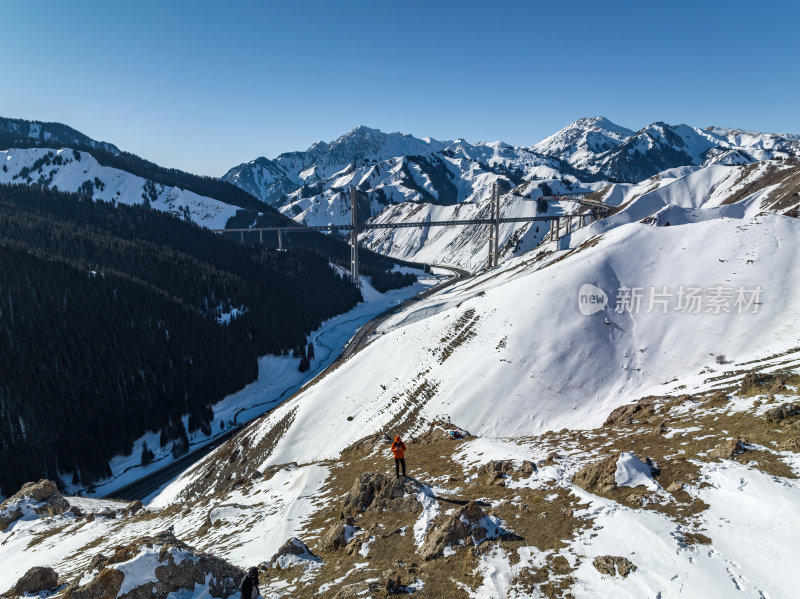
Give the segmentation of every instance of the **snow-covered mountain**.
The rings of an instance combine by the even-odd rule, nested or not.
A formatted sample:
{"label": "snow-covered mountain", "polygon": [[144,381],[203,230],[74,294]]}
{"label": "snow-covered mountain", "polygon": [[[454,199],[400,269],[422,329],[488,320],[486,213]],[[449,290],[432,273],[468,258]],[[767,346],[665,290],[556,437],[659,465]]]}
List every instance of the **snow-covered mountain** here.
{"label": "snow-covered mountain", "polygon": [[33,121],[0,117],[0,140],[6,143],[16,140],[34,143],[43,147],[78,147],[85,146],[110,152],[117,155],[121,151],[115,146],[107,142],[97,141],[74,129],[61,123]]}
{"label": "snow-covered mountain", "polygon": [[419,139],[407,134],[395,133],[389,134],[363,126],[359,126],[330,143],[322,141],[315,143],[304,152],[290,152],[282,154],[273,160],[261,157],[230,169],[222,178],[240,187],[265,202],[280,205],[282,196],[296,190],[303,185],[312,185],[327,179],[349,165],[380,162],[393,157],[414,155],[421,156],[441,151],[447,144],[430,138]]}
{"label": "snow-covered mountain", "polygon": [[[397,219],[447,219],[462,215],[488,215],[487,202],[495,183],[508,195],[503,198],[503,216],[528,216],[532,211],[521,198],[532,200],[551,193],[592,192],[621,182],[636,186],[665,171],[663,181],[674,181],[680,169],[716,165],[745,165],[800,156],[800,136],[788,134],[765,134],[713,127],[707,129],[656,122],[635,132],[601,117],[583,118],[529,148],[497,142],[437,141],[359,127],[330,143],[318,142],[306,151],[283,154],[274,160],[260,158],[233,168],[223,177],[263,200],[273,203],[285,216],[309,225],[346,224],[350,219],[350,200],[346,189],[356,185],[366,199],[360,208],[359,219],[387,223]],[[464,266],[475,261],[474,255],[483,255],[479,248],[487,243],[486,227],[470,227],[456,231],[429,229],[367,231],[361,238],[370,248],[409,258],[440,257]],[[502,241],[508,249],[529,250],[528,225],[504,227]]]}
{"label": "snow-covered mountain", "polygon": [[[201,595],[216,579],[209,566],[188,583],[173,575],[170,560],[206,566],[205,551],[239,569],[258,564],[263,594],[276,597],[377,596],[389,590],[431,596],[478,598],[555,596],[598,597],[792,597],[800,495],[800,445],[796,436],[800,413],[800,270],[796,258],[800,249],[800,167],[789,160],[741,165],[683,166],[638,183],[605,185],[595,193],[617,211],[556,241],[540,241],[534,251],[510,256],[500,267],[465,280],[398,312],[380,326],[369,345],[331,372],[244,429],[149,500],[143,513],[138,506],[66,497],[79,511],[46,516],[67,508],[58,498],[20,494],[0,510],[7,527],[0,534],[0,589],[12,586],[32,563],[53,567],[68,586],[65,597],[82,597],[103,588],[109,595],[171,591]],[[388,447],[395,433],[406,439],[409,480],[396,480]],[[432,218],[437,210],[480,210],[480,204],[417,207]],[[503,208],[531,207],[519,196]],[[172,533],[196,549],[179,546]]]}
{"label": "snow-covered mountain", "polygon": [[581,169],[588,168],[593,164],[599,155],[610,151],[618,147],[628,138],[634,135],[633,131],[615,124],[604,117],[598,116],[590,118],[580,118],[554,134],[535,144],[532,149],[541,154],[559,157],[574,166]]}
{"label": "snow-covered mountain", "polygon": [[[750,204],[761,210],[768,210],[796,216],[800,202],[800,164],[796,161],[765,161],[736,166],[713,164],[706,167],[681,167],[668,170],[636,184],[619,183],[609,184],[599,183],[583,184],[584,189],[594,190],[592,197],[616,208],[624,208],[639,198],[649,206],[665,207],[672,204],[697,208],[714,208],[735,203],[739,207]],[[358,238],[365,247],[401,259],[452,264],[474,271],[483,268],[487,262],[489,230],[487,225],[468,225],[455,227],[430,227],[364,230]],[[490,217],[489,199],[473,203],[445,206],[407,202],[386,208],[370,222],[419,222]],[[589,210],[573,201],[549,202],[545,212],[537,212],[537,203],[529,199],[542,193],[535,180],[501,196],[501,217],[575,215]],[[505,223],[500,226],[499,248],[502,260],[518,256],[538,246],[548,233],[548,223]],[[649,208],[642,211],[624,211],[625,218],[638,219],[649,218],[652,213]],[[560,181],[549,181],[555,194],[571,191]]]}
{"label": "snow-covered mountain", "polygon": [[224,228],[229,218],[233,217],[240,208],[175,186],[167,186],[113,167],[103,166],[89,153],[72,149],[27,148],[0,151],[0,184],[34,184],[69,192],[78,192],[94,199],[131,205],[146,204],[154,209],[164,211],[208,228]]}

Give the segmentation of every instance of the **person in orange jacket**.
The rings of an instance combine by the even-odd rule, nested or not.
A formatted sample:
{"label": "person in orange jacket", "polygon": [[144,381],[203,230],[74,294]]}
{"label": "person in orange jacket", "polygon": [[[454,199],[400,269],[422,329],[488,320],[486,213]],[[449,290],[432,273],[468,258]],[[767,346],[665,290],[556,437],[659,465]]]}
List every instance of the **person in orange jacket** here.
{"label": "person in orange jacket", "polygon": [[404,454],[406,447],[398,434],[395,438],[391,446],[391,451],[394,455],[395,461],[396,478],[400,476],[400,466],[402,466],[402,473],[404,478],[406,475],[406,468]]}

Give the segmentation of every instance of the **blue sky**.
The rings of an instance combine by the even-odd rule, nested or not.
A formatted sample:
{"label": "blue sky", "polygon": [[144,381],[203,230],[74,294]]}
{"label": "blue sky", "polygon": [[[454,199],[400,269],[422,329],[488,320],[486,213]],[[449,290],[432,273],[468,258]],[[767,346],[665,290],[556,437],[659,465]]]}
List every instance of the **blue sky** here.
{"label": "blue sky", "polygon": [[634,130],[656,120],[800,133],[800,54],[797,43],[798,2],[681,1],[663,2],[477,2],[415,1],[395,2],[117,1],[32,2],[0,0],[0,37],[4,51],[0,63],[0,115],[64,123],[161,164],[216,176],[244,160],[305,148],[318,139],[329,140],[360,124],[440,139],[495,140],[530,145],[577,118],[601,114]]}

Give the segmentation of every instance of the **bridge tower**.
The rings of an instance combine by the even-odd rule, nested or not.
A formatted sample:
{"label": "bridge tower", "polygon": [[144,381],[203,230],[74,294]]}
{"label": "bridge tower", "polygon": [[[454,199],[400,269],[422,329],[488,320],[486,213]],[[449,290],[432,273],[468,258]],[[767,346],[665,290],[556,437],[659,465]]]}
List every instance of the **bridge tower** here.
{"label": "bridge tower", "polygon": [[494,235],[494,258],[493,263],[495,267],[499,265],[499,238],[500,216],[500,192],[497,183],[494,183],[494,194],[495,212]]}
{"label": "bridge tower", "polygon": [[488,252],[487,268],[492,268],[498,266],[499,260],[499,244],[500,204],[499,197],[500,199],[499,188],[495,182],[492,189],[492,196],[490,206],[489,243]]}
{"label": "bridge tower", "polygon": [[351,278],[357,283],[359,279],[358,237],[357,239],[358,231],[357,194],[356,188],[352,185],[350,189],[351,213],[351,237],[350,241],[351,247]]}

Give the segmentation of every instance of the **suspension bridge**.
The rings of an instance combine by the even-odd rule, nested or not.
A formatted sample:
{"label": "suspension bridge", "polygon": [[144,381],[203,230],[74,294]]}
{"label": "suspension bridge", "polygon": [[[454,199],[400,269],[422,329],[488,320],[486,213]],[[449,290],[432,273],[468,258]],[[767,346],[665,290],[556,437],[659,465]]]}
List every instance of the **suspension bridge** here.
{"label": "suspension bridge", "polygon": [[263,232],[277,232],[278,248],[283,249],[283,234],[316,231],[349,231],[351,254],[351,276],[357,281],[359,277],[358,244],[358,232],[377,229],[414,228],[476,225],[490,225],[489,248],[487,268],[496,267],[499,262],[499,226],[506,223],[549,222],[548,239],[557,241],[562,235],[567,235],[608,214],[612,208],[598,200],[588,199],[584,193],[574,193],[540,197],[545,202],[572,201],[588,209],[588,211],[576,214],[509,217],[500,217],[500,194],[497,184],[493,185],[490,218],[459,219],[440,221],[409,221],[390,223],[358,223],[358,190],[354,187],[350,187],[351,220],[349,224],[335,224],[310,226],[298,225],[240,228],[215,229],[214,232],[228,234],[239,233],[243,244],[245,233],[259,233],[259,243],[264,244]]}

